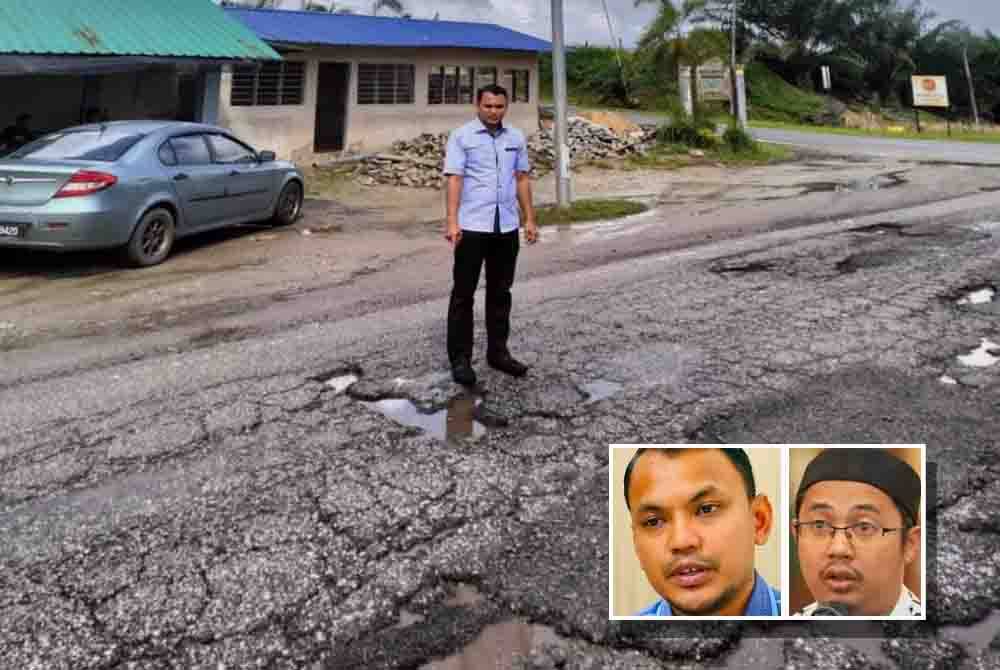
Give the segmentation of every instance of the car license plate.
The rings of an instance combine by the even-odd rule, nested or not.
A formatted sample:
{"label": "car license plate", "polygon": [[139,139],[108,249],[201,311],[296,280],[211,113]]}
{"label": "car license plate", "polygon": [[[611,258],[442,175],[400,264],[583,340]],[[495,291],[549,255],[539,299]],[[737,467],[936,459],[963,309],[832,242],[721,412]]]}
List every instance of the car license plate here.
{"label": "car license plate", "polygon": [[18,224],[6,224],[0,223],[0,237],[20,237],[23,229]]}

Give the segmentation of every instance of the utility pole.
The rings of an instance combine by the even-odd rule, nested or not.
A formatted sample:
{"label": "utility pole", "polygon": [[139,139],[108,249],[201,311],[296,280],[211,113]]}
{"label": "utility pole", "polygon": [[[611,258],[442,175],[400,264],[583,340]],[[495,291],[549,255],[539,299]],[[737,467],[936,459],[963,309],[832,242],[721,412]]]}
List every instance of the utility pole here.
{"label": "utility pole", "polygon": [[968,59],[968,46],[964,46],[963,54],[964,66],[969,88],[970,98],[972,108],[974,117],[974,122],[977,130],[979,130],[980,124],[977,101],[975,94],[974,83]]}
{"label": "utility pole", "polygon": [[552,0],[553,76],[555,103],[555,132],[554,136],[557,162],[556,185],[558,208],[568,208],[571,204],[570,181],[570,155],[568,143],[566,62],[565,57],[563,0]]}
{"label": "utility pole", "polygon": [[736,58],[736,31],[737,9],[737,0],[731,0],[732,4],[731,23],[731,61],[730,65],[731,85],[731,92],[730,101],[731,113],[734,118],[738,118],[737,100],[738,96],[737,85]]}

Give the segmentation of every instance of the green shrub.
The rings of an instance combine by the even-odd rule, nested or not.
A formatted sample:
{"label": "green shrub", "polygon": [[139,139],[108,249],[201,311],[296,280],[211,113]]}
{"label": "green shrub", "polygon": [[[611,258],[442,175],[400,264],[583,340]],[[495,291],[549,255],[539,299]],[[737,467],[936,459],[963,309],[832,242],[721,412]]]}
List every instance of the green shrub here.
{"label": "green shrub", "polygon": [[737,126],[730,126],[725,132],[723,136],[723,143],[731,150],[736,153],[752,152],[756,150],[757,146],[755,141],[750,134]]}
{"label": "green shrub", "polygon": [[657,134],[657,139],[660,144],[682,145],[693,148],[706,149],[712,149],[717,147],[719,142],[715,132],[714,125],[710,120],[702,118],[701,119],[681,118],[669,124],[659,127]]}

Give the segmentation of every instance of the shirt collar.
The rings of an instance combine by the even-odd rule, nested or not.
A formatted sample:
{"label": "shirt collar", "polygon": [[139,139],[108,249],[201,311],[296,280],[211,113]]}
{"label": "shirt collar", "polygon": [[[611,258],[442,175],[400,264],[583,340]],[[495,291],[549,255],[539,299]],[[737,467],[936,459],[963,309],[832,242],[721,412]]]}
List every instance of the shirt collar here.
{"label": "shirt collar", "polygon": [[[742,616],[771,616],[776,614],[772,612],[771,603],[771,589],[764,578],[754,571],[754,586],[747,604]],[[673,616],[671,605],[665,599],[661,599],[657,604],[654,614],[656,616]]]}
{"label": "shirt collar", "polygon": [[[488,133],[490,132],[488,128],[477,115],[475,120],[477,132],[483,132]],[[507,129],[501,120],[498,126],[497,133],[498,137],[501,134],[505,133]]]}
{"label": "shirt collar", "polygon": [[921,607],[919,599],[904,585],[901,590],[900,596],[894,608],[889,616],[919,616],[921,613]]}

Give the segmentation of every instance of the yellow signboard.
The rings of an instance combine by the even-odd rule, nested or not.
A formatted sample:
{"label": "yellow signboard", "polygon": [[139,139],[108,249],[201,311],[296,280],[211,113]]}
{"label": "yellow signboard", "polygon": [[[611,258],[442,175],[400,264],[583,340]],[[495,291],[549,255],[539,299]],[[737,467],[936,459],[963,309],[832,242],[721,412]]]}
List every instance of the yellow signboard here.
{"label": "yellow signboard", "polygon": [[950,107],[946,77],[940,76],[918,76],[911,77],[913,90],[913,107]]}

